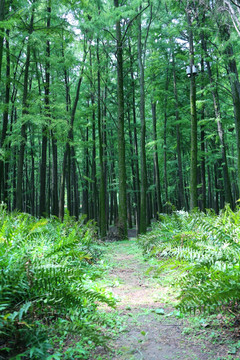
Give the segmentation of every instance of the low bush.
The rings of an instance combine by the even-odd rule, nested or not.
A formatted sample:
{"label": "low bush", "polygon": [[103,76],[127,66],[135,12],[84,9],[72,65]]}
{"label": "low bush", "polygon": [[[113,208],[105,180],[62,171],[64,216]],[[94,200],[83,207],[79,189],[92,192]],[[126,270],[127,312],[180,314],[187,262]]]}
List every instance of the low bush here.
{"label": "low bush", "polygon": [[[28,214],[16,214],[10,215],[1,207],[0,218],[0,267],[1,271],[0,284],[0,359],[65,359],[64,354],[67,350],[66,343],[78,342],[78,353],[82,354],[80,358],[85,359],[86,350],[90,343],[99,344],[105,339],[101,332],[102,319],[98,312],[97,308],[99,301],[114,307],[115,302],[112,296],[103,289],[99,289],[95,282],[96,277],[101,276],[101,271],[95,263],[99,257],[100,249],[95,233],[95,226],[90,223],[84,226],[83,221],[76,222],[69,218],[64,223],[60,223],[57,219],[44,219],[38,220]],[[60,342],[64,343],[64,338],[66,347],[62,346],[62,354],[55,352],[55,348],[60,348]]]}
{"label": "low bush", "polygon": [[173,213],[172,215],[161,215],[160,220],[155,226],[152,232],[139,238],[139,243],[142,248],[145,255],[157,257],[159,259],[156,271],[160,272],[167,268],[175,269],[176,273],[176,285],[181,288],[178,307],[183,311],[215,311],[220,308],[237,306],[240,299],[240,273],[239,269],[240,259],[240,210],[233,212],[227,205],[224,210],[218,216],[211,211],[204,213],[196,211],[190,214],[182,211]]}

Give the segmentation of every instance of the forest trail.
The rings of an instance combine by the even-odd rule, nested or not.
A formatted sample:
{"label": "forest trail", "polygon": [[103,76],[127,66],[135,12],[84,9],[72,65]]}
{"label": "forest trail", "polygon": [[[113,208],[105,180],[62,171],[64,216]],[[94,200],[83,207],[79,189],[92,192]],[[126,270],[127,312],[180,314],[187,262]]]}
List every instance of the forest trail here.
{"label": "forest trail", "polygon": [[119,316],[122,321],[121,330],[117,329],[113,334],[113,339],[109,345],[113,352],[109,353],[102,349],[98,349],[97,353],[91,360],[178,360],[208,360],[240,359],[237,357],[229,356],[227,347],[221,343],[216,345],[212,342],[208,341],[205,334],[208,330],[203,327],[196,331],[192,332],[187,320],[182,317],[180,313],[173,309],[174,297],[169,287],[160,283],[160,282],[145,273],[150,265],[144,260],[140,249],[138,248],[135,239],[130,241],[116,242],[109,244],[106,256],[110,265],[110,269],[106,280],[109,284],[108,288],[113,292],[115,296],[119,299],[115,316]]}

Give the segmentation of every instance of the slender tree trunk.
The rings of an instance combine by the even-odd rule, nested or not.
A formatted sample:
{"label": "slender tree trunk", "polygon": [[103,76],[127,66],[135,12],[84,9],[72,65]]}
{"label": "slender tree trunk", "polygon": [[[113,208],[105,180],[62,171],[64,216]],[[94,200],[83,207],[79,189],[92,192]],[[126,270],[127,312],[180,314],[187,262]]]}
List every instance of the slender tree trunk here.
{"label": "slender tree trunk", "polygon": [[[3,45],[4,35],[3,37],[4,30],[1,26],[0,29],[0,82],[1,80],[1,75],[2,63],[3,49]],[[5,0],[0,0],[0,25],[3,20],[4,22],[5,12]]]}
{"label": "slender tree trunk", "polygon": [[92,191],[91,192],[91,199],[92,217],[97,223],[98,221],[98,203],[97,199],[98,199],[97,191],[97,187],[96,166],[96,116],[94,107],[95,105],[95,100],[93,94],[92,95],[92,105],[93,109],[92,116],[92,145],[93,143],[92,150],[92,172],[91,176],[92,180],[91,187]]}
{"label": "slender tree trunk", "polygon": [[52,153],[52,207],[51,211],[52,215],[57,216],[59,215],[59,209],[58,190],[58,165],[57,146],[57,142],[54,136],[54,134],[52,130],[51,129],[51,133]]}
{"label": "slender tree trunk", "polygon": [[79,217],[79,200],[78,181],[77,171],[76,162],[76,156],[74,147],[72,145],[71,150],[72,168],[72,185],[73,189],[72,200],[73,201],[72,206],[73,215],[77,221]]}
{"label": "slender tree trunk", "polygon": [[[3,113],[3,122],[1,138],[0,147],[1,149],[5,148],[4,143],[6,138],[7,132],[9,113],[10,91],[10,59],[9,38],[9,34],[10,34],[9,30],[6,30],[6,75],[5,96],[5,101]],[[7,203],[7,188],[8,166],[8,158],[7,161],[4,165],[4,160],[0,160],[0,199],[5,203]]]}
{"label": "slender tree trunk", "polygon": [[134,159],[134,175],[133,175],[136,182],[136,224],[137,234],[139,234],[140,224],[140,187],[139,166],[139,162],[138,157],[139,159],[138,148],[137,126],[136,112],[136,108],[135,89],[134,70],[133,69],[133,56],[132,54],[130,40],[129,42],[130,66],[131,66],[131,75],[132,97],[132,108],[133,114],[134,134],[134,138],[133,136],[134,144],[134,151],[135,155]]}
{"label": "slender tree trunk", "polygon": [[[65,185],[66,169],[67,165],[69,162],[71,157],[70,154],[71,154],[70,147],[70,142],[73,142],[73,126],[75,118],[76,111],[79,99],[80,93],[81,84],[83,79],[84,64],[86,60],[87,53],[85,50],[84,55],[84,57],[82,62],[83,64],[81,70],[79,79],[77,85],[76,93],[74,102],[73,106],[71,110],[71,115],[68,134],[68,138],[64,155],[62,170],[62,175],[60,188],[59,211],[59,216],[62,221],[64,217],[64,201]],[[66,88],[66,107],[67,111],[70,110],[70,99],[68,81],[66,84],[65,82]],[[71,193],[68,188],[68,205],[71,209],[71,206],[70,201]],[[70,186],[70,181],[69,179],[68,186],[69,188]],[[67,170],[70,171],[70,168]],[[65,74],[66,76],[66,71]]]}
{"label": "slender tree trunk", "polygon": [[[130,148],[131,168],[131,172],[133,187],[133,200],[134,204],[133,208],[135,213],[135,219],[138,215],[136,214],[137,212],[138,201],[137,184],[135,170],[134,152],[133,135],[131,129],[131,123],[130,108],[130,104],[128,104],[128,113],[127,111],[128,117],[128,128],[129,138]],[[128,220],[129,218],[129,209],[130,209],[129,205],[130,197],[128,197]],[[129,224],[129,219],[128,222]]]}
{"label": "slender tree trunk", "polygon": [[[17,177],[16,194],[16,209],[22,212],[23,206],[23,173],[24,157],[25,147],[27,139],[26,128],[27,124],[24,118],[27,113],[28,115],[28,106],[27,102],[28,92],[28,81],[29,77],[30,59],[31,50],[30,45],[30,41],[28,40],[26,57],[25,66],[24,78],[23,91],[23,96],[22,107],[23,105],[22,116],[23,118],[21,128],[21,140],[19,153],[18,160]],[[32,13],[29,28],[29,38],[33,32],[34,14],[34,8],[33,6]],[[33,4],[34,6],[34,1]]]}
{"label": "slender tree trunk", "polygon": [[215,204],[214,209],[217,215],[219,212],[219,194],[218,177],[218,164],[215,163],[214,166],[214,174],[215,190]]}
{"label": "slender tree trunk", "polygon": [[31,195],[31,215],[34,216],[36,215],[35,202],[35,167],[34,148],[34,138],[35,134],[33,126],[30,133],[30,134],[31,154],[31,190],[32,188]]}
{"label": "slender tree trunk", "polygon": [[83,177],[83,187],[82,200],[83,198],[82,205],[82,212],[85,216],[86,214],[86,220],[89,220],[89,189],[88,180],[87,180],[89,177],[89,147],[88,149],[89,131],[87,126],[86,128],[86,132],[85,136],[83,140],[85,142],[84,151],[84,157],[83,155],[84,163],[84,172],[85,178]]}
{"label": "slender tree trunk", "polygon": [[[124,101],[123,78],[123,47],[121,31],[121,24],[119,19],[116,23],[116,28],[117,50],[116,54],[117,60],[117,82],[118,114],[118,154],[119,188],[119,197],[118,226],[118,230],[119,238],[127,238],[127,207],[126,184],[126,176],[125,153],[125,148],[124,125]],[[119,0],[114,0],[114,4],[117,9],[119,6]]]}
{"label": "slender tree trunk", "polygon": [[[47,192],[46,208],[46,212],[48,217],[50,216],[51,212],[52,201],[51,196],[51,181],[52,171],[51,154],[51,144],[49,140],[48,145],[48,161],[47,184],[47,189],[46,194]],[[50,135],[50,130],[49,133]]]}
{"label": "slender tree trunk", "polygon": [[[103,159],[103,170],[104,176],[105,196],[105,212],[106,226],[108,231],[109,211],[109,200],[108,181],[108,167],[107,150],[108,146],[107,141],[107,130],[106,126],[107,114],[107,108],[105,104],[103,107],[102,130],[102,139]],[[105,103],[106,105],[107,93],[107,86],[105,86],[104,91],[104,97]]]}
{"label": "slender tree trunk", "polygon": [[99,200],[100,220],[99,218],[100,232],[101,238],[105,238],[107,233],[106,212],[106,187],[105,180],[106,178],[104,172],[103,148],[104,142],[103,144],[101,113],[101,92],[100,71],[100,67],[99,44],[99,39],[97,39],[97,58],[98,66],[97,81],[98,111],[98,129],[99,147],[99,151],[100,173],[100,181]]}
{"label": "slender tree trunk", "polygon": [[[164,178],[165,196],[165,202],[166,204],[169,200],[168,195],[168,181],[167,162],[167,105],[168,93],[167,95],[168,89],[168,85],[169,81],[168,76],[168,69],[167,67],[166,77],[165,90],[164,109],[164,133],[163,137],[164,145]],[[168,207],[169,206],[165,207],[168,208]]]}
{"label": "slender tree trunk", "polygon": [[197,207],[197,123],[196,100],[196,88],[195,77],[192,72],[192,69],[194,65],[194,48],[193,39],[192,22],[190,13],[190,9],[188,7],[187,14],[188,27],[189,43],[189,56],[191,73],[190,80],[190,98],[191,120],[191,156],[190,179],[190,208],[191,210]]}
{"label": "slender tree trunk", "polygon": [[60,185],[59,205],[59,217],[62,222],[64,218],[64,205],[65,187],[65,182],[66,168],[67,156],[67,152],[65,151],[63,159],[62,170]]}
{"label": "slender tree trunk", "polygon": [[[231,44],[229,44],[226,48],[225,52],[227,56],[227,63],[229,76],[231,87],[233,101],[234,111],[235,123],[237,142],[237,181],[239,192],[240,190],[240,85],[237,66],[234,56],[233,48]],[[230,38],[230,33],[229,36]]]}
{"label": "slender tree trunk", "polygon": [[[202,196],[201,203],[202,205],[201,210],[204,211],[206,210],[206,169],[205,158],[206,154],[205,145],[205,132],[204,127],[202,124],[200,127],[201,147],[201,170]],[[204,98],[203,91],[205,86],[204,81],[204,58],[202,54],[201,56],[201,80],[202,100],[204,100]],[[201,34],[201,43],[202,49],[204,52],[204,48],[205,36],[203,31]],[[205,118],[205,107],[203,104],[201,111],[201,120],[203,121]],[[203,14],[203,23],[205,20],[205,14]]]}
{"label": "slender tree trunk", "polygon": [[141,23],[141,16],[137,19],[139,20],[138,27],[138,58],[139,70],[140,92],[140,110],[141,132],[141,144],[140,148],[141,170],[141,181],[140,204],[140,233],[146,233],[147,227],[147,177],[146,154],[146,147],[145,143],[146,139],[146,133],[145,110],[145,91],[144,68],[142,46]]}
{"label": "slender tree trunk", "polygon": [[233,202],[232,198],[231,185],[229,175],[227,160],[226,149],[224,135],[224,131],[222,126],[221,117],[220,107],[218,94],[213,82],[212,73],[210,63],[207,59],[208,53],[207,55],[206,40],[204,43],[204,49],[206,56],[206,60],[205,60],[207,67],[209,81],[212,87],[211,91],[213,99],[215,115],[217,123],[218,136],[219,136],[221,147],[222,161],[224,180],[224,186],[226,198],[226,202],[230,204],[231,208],[233,208]]}
{"label": "slender tree trunk", "polygon": [[161,190],[160,180],[159,167],[158,153],[157,140],[157,130],[156,123],[157,125],[156,106],[156,101],[152,101],[151,104],[152,113],[153,131],[154,151],[154,155],[153,153],[154,159],[154,177],[155,179],[154,184],[155,182],[156,196],[157,206],[156,210],[158,213],[162,212]]}
{"label": "slender tree trunk", "polygon": [[[42,132],[42,153],[41,157],[40,180],[40,188],[39,211],[39,216],[46,216],[47,212],[46,205],[46,177],[47,159],[48,129],[48,124],[44,124]],[[51,40],[47,39],[46,46],[46,54],[45,77],[45,82],[44,86],[45,96],[45,112],[46,122],[50,117],[50,97],[49,99],[50,91],[50,41]],[[51,0],[47,0],[47,31],[49,35],[51,16]]]}
{"label": "slender tree trunk", "polygon": [[182,158],[181,139],[181,135],[179,121],[179,104],[178,97],[177,84],[175,66],[175,56],[174,51],[172,55],[173,61],[173,83],[174,87],[175,107],[175,114],[176,124],[177,144],[177,157],[178,167],[179,187],[179,207],[181,210],[184,206],[184,188],[183,181],[182,162]]}

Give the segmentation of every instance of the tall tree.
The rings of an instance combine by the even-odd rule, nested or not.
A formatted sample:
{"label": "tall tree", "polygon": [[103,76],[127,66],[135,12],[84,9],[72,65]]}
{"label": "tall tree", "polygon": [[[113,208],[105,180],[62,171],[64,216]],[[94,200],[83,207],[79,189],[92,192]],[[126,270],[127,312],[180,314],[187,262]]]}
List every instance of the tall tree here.
{"label": "tall tree", "polygon": [[[0,82],[1,80],[2,64],[3,48],[4,32],[4,28],[0,27]],[[5,14],[5,0],[0,0],[0,23],[4,20]]]}
{"label": "tall tree", "polygon": [[99,223],[100,227],[100,233],[102,238],[106,237],[107,233],[106,210],[106,177],[104,173],[104,170],[106,171],[106,168],[104,169],[104,159],[103,155],[104,147],[103,134],[103,130],[101,112],[101,89],[100,68],[100,64],[99,43],[99,39],[97,39],[97,60],[98,64],[97,77],[97,82],[98,112],[98,127],[99,147],[99,151],[100,173],[100,178],[99,201],[99,207],[100,215],[99,213],[100,219]]}
{"label": "tall tree", "polygon": [[[46,42],[46,55],[45,76],[45,80],[44,87],[45,95],[44,99],[45,103],[45,117],[44,124],[42,132],[42,149],[41,158],[40,181],[40,189],[39,210],[39,216],[45,216],[47,212],[46,205],[46,175],[47,157],[46,159],[47,153],[48,129],[49,128],[47,123],[50,117],[50,39],[48,38]],[[46,25],[48,37],[49,37],[50,24],[51,20],[51,0],[47,0],[47,23]]]}
{"label": "tall tree", "polygon": [[24,78],[23,88],[22,111],[21,139],[19,152],[18,159],[17,178],[16,191],[16,209],[22,211],[23,207],[23,175],[24,159],[24,155],[27,138],[26,130],[27,128],[26,118],[25,118],[28,113],[28,101],[29,71],[30,65],[31,47],[30,42],[31,36],[33,32],[35,5],[35,0],[34,0],[32,4],[31,14],[28,33],[29,36],[27,46],[25,65]]}
{"label": "tall tree", "polygon": [[[141,15],[139,15],[138,20],[138,58],[139,70],[140,92],[140,110],[141,132],[141,144],[140,148],[141,170],[141,181],[140,204],[140,224],[139,233],[145,233],[147,229],[147,176],[146,153],[146,132],[145,109],[145,89],[144,66],[144,56],[142,48],[142,34],[141,19]],[[142,10],[140,6],[140,11]]]}
{"label": "tall tree", "polygon": [[184,187],[183,180],[182,161],[181,134],[180,130],[179,119],[179,104],[177,86],[176,66],[175,61],[175,55],[173,50],[172,55],[173,76],[173,77],[174,99],[175,97],[175,112],[176,124],[177,144],[177,154],[178,168],[179,188],[179,205],[180,209],[184,207],[185,203],[184,198]]}
{"label": "tall tree", "polygon": [[[10,58],[9,37],[10,31],[6,29],[6,77],[5,94],[5,98],[3,114],[3,119],[2,132],[0,142],[0,148],[6,151],[6,147],[4,145],[5,140],[7,135],[7,131],[9,114],[10,91]],[[0,197],[1,199],[5,204],[7,200],[7,192],[6,194],[7,188],[8,166],[8,159],[6,163],[4,160],[0,159]],[[6,158],[6,154],[5,153],[4,158]]]}
{"label": "tall tree", "polygon": [[[116,51],[117,65],[117,88],[118,110],[118,120],[117,124],[118,138],[118,154],[119,188],[119,199],[118,222],[118,232],[120,238],[127,238],[127,207],[126,184],[126,176],[125,153],[125,147],[124,124],[124,97],[123,78],[124,80],[123,71],[123,40],[121,32],[121,22],[119,16],[116,22],[116,35],[117,47]],[[114,0],[114,5],[116,9],[119,7],[119,0]]]}
{"label": "tall tree", "polygon": [[157,142],[157,124],[156,105],[156,101],[152,100],[151,105],[152,111],[153,131],[154,151],[154,175],[156,191],[156,210],[158,213],[162,212],[162,208],[161,191],[160,179],[159,168],[158,149]]}
{"label": "tall tree", "polygon": [[197,123],[196,100],[196,84],[195,77],[193,73],[194,59],[194,50],[193,31],[193,27],[192,23],[193,13],[194,10],[192,1],[188,1],[186,10],[187,14],[188,31],[189,43],[189,51],[190,73],[190,101],[191,123],[191,157],[190,180],[190,208],[191,210],[197,207]]}
{"label": "tall tree", "polygon": [[207,44],[205,39],[204,44],[204,49],[206,57],[205,61],[207,66],[208,78],[209,76],[209,82],[211,86],[211,91],[213,99],[214,106],[215,116],[217,122],[217,126],[218,134],[221,146],[222,161],[224,181],[224,185],[226,198],[227,203],[229,203],[232,209],[233,207],[233,202],[232,195],[231,186],[228,168],[228,164],[226,150],[224,131],[222,124],[221,114],[220,107],[218,92],[216,87],[213,81],[212,72],[207,51]]}

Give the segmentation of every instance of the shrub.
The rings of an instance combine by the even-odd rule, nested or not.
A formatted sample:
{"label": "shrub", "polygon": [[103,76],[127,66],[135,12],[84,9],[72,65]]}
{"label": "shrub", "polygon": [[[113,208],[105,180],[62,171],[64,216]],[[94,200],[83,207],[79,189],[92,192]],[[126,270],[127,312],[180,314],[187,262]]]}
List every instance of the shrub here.
{"label": "shrub", "polygon": [[114,307],[114,299],[104,290],[98,289],[93,280],[99,275],[99,268],[94,264],[99,256],[99,246],[95,235],[95,228],[93,224],[83,225],[83,221],[75,222],[70,218],[62,224],[56,219],[48,220],[44,219],[38,220],[27,214],[8,215],[5,210],[1,208],[0,217],[0,266],[1,270],[0,287],[0,358],[33,359],[46,359],[54,349],[53,335],[57,333],[68,334],[78,334],[78,340],[99,342],[101,337],[100,325],[102,321],[97,311],[97,303],[102,302]]}
{"label": "shrub", "polygon": [[176,212],[170,216],[162,216],[160,221],[151,233],[140,237],[139,243],[146,255],[151,256],[155,256],[160,260],[156,270],[159,272],[170,266],[177,271],[176,283],[181,289],[178,307],[184,311],[215,311],[217,308],[237,305],[240,298],[240,279],[239,270],[240,248],[239,242],[240,236],[240,210],[233,212],[227,205],[218,217],[210,211],[206,214],[197,211],[190,214],[185,212]]}

